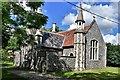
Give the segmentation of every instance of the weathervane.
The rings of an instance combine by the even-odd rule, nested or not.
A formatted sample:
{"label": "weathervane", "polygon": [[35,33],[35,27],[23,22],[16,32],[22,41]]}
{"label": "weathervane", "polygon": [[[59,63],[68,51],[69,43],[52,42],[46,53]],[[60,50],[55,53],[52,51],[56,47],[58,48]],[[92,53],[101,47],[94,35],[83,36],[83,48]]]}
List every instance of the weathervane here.
{"label": "weathervane", "polygon": [[78,3],[82,4],[83,0],[79,0],[81,1]]}

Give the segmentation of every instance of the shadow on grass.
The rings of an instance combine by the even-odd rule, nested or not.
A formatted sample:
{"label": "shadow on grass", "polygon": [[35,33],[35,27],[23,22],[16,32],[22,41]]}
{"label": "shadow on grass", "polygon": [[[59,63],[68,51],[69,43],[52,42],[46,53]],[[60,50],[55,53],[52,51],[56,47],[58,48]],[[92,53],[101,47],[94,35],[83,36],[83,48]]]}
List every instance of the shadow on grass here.
{"label": "shadow on grass", "polygon": [[7,62],[0,64],[1,66],[2,64],[2,80],[29,80],[22,77],[16,75],[8,71],[8,70],[13,69],[18,69],[14,66],[12,65],[14,64]]}
{"label": "shadow on grass", "polygon": [[30,69],[21,67],[17,67],[12,64],[13,63],[6,62],[1,64],[2,65],[2,69],[11,70],[21,70],[28,71],[32,71]]}
{"label": "shadow on grass", "polygon": [[[56,76],[62,76],[66,78],[71,78],[75,80],[120,80],[120,72],[119,74],[120,68],[118,68],[118,73],[114,73],[113,71],[117,72],[115,70],[117,69],[110,68],[109,67],[107,71],[103,70],[99,72],[95,71],[97,72],[64,72],[66,71],[62,72],[50,72],[48,73]],[[27,80],[14,74],[7,71],[8,70],[12,69],[17,70],[24,70],[25,71],[26,70],[31,71],[28,69],[23,68],[15,67],[10,68],[12,67],[8,68],[5,68],[1,71],[3,71],[3,75],[1,76],[3,76],[2,80],[12,80],[10,79],[15,80]],[[12,66],[12,64],[4,64],[1,66]],[[114,70],[111,70],[109,69],[113,69]],[[110,73],[109,70],[111,71]]]}
{"label": "shadow on grass", "polygon": [[80,73],[72,72],[74,73],[70,72],[53,72],[49,74],[60,76],[61,76],[74,79],[75,80],[81,80],[79,79],[84,80],[120,80],[120,74],[108,72],[92,73],[88,73],[87,71],[87,73],[83,72],[85,73],[82,73],[78,72]]}
{"label": "shadow on grass", "polygon": [[27,80],[27,79],[20,77],[12,73],[7,71],[6,69],[2,69],[2,80]]}

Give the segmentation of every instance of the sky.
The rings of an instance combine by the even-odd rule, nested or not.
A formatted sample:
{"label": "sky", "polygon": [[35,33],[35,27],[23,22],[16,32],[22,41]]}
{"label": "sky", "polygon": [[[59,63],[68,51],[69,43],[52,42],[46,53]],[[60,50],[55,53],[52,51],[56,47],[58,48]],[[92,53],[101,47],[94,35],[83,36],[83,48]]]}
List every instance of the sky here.
{"label": "sky", "polygon": [[[67,30],[74,29],[76,26],[75,21],[77,17],[78,12],[78,8],[77,8],[74,6],[65,2],[45,2],[44,6],[42,6],[42,13],[46,15],[47,17],[48,15],[48,21],[46,25],[45,26],[45,27],[50,28],[52,27],[52,23],[55,22],[56,22],[56,25],[60,27],[59,28],[63,30]],[[98,17],[85,11],[83,11],[84,21],[85,19],[85,25],[87,25],[91,23],[93,19],[93,16],[97,17],[95,18],[100,29],[105,42],[109,42],[113,44],[118,44],[118,37],[120,40],[120,31],[117,30],[119,30],[118,27],[120,27],[120,25],[117,24]],[[82,5],[83,8],[100,15],[102,16],[118,22],[118,2],[88,2],[90,3],[86,2],[83,2]],[[79,6],[79,3],[77,2],[71,2],[74,4],[78,6]]]}

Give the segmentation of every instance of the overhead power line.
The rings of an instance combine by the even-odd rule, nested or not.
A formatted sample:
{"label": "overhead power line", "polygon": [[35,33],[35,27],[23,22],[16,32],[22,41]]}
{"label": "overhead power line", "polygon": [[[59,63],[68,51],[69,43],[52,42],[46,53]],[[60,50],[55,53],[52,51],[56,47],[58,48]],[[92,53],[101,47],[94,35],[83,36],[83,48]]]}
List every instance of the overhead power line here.
{"label": "overhead power line", "polygon": [[66,2],[72,5],[85,11],[91,14],[93,14],[99,17],[109,21],[117,24],[120,24],[120,22],[115,21],[107,18],[95,13],[85,9],[74,4],[68,1],[64,0]]}

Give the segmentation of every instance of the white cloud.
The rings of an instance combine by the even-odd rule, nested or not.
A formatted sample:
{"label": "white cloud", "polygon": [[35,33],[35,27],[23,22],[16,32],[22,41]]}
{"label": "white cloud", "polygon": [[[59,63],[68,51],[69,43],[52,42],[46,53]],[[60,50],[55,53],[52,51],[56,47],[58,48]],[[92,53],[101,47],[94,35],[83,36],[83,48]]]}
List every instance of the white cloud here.
{"label": "white cloud", "polygon": [[69,28],[68,29],[68,30],[77,28],[77,26],[74,22],[73,24],[71,24]]}
{"label": "white cloud", "polygon": [[117,35],[113,35],[107,34],[109,35],[103,35],[103,38],[106,43],[119,44],[120,44],[120,33],[115,34]]}
{"label": "white cloud", "polygon": [[[112,3],[109,5],[101,5],[103,4],[97,5],[89,5],[84,3],[82,4],[83,8],[95,13],[107,18],[111,19],[112,20],[117,21],[116,17],[117,19],[118,17],[118,11],[117,7],[118,9],[117,3]],[[103,34],[108,34],[113,32],[113,28],[115,28],[116,27],[117,29],[117,24],[111,22],[107,20],[97,17],[96,16],[96,20],[98,25],[100,29]],[[73,29],[70,27],[74,25],[75,18],[76,20],[77,15],[72,13],[71,15],[71,13],[66,16],[65,17],[62,22],[64,26],[65,24],[70,25],[70,26],[69,30],[70,28]],[[85,11],[83,11],[84,21],[85,19],[85,24],[90,24],[92,22],[93,18],[94,15],[89,13]],[[73,9],[75,9],[74,6]],[[79,5],[78,3],[77,5]]]}
{"label": "white cloud", "polygon": [[62,21],[62,25],[70,25],[74,23],[76,19],[76,15],[72,13],[68,13],[70,14],[66,15]]}
{"label": "white cloud", "polygon": [[[117,21],[116,17],[117,18],[118,17],[118,13],[117,4],[115,3],[113,3],[109,5],[101,5],[103,4],[98,5],[94,5],[92,6],[87,4],[83,4],[83,8],[95,13],[104,17],[108,18],[112,20]],[[96,20],[98,25],[101,30],[102,33],[105,34],[111,33],[113,28],[117,27],[117,24],[114,23],[104,19],[97,17],[96,16]],[[84,12],[84,17],[87,24],[91,22],[93,20],[91,20],[93,15],[89,13],[84,11],[83,14]]]}

